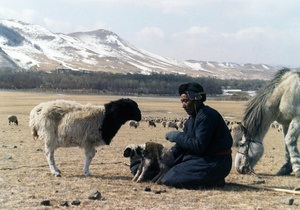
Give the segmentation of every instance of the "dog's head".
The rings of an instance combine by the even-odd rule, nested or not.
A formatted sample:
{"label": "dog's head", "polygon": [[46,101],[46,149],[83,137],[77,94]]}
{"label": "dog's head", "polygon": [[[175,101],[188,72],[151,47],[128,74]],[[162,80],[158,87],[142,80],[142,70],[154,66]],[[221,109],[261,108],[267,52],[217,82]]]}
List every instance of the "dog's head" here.
{"label": "dog's head", "polygon": [[142,157],[144,149],[145,149],[145,145],[141,145],[131,144],[125,148],[123,155],[125,157],[129,157],[130,159],[130,170],[133,175],[135,175],[138,169],[138,168],[142,161]]}
{"label": "dog's head", "polygon": [[132,158],[136,156],[139,157],[137,156],[141,157],[145,148],[145,145],[141,145],[131,144],[127,146],[124,151],[123,155],[124,157],[128,157]]}

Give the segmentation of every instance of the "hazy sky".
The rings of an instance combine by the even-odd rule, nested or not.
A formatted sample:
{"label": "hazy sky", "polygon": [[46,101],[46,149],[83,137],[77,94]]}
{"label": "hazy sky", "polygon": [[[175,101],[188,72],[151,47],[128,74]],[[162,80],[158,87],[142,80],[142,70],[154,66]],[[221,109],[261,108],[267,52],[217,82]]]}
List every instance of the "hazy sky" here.
{"label": "hazy sky", "polygon": [[180,60],[195,59],[193,60],[245,63],[262,63],[274,65],[281,65],[291,67],[300,67],[300,0],[294,0],[0,0],[0,19],[14,19],[42,26],[53,32],[67,33],[81,31],[90,31],[98,29],[105,29],[110,30],[137,47],[162,56]]}

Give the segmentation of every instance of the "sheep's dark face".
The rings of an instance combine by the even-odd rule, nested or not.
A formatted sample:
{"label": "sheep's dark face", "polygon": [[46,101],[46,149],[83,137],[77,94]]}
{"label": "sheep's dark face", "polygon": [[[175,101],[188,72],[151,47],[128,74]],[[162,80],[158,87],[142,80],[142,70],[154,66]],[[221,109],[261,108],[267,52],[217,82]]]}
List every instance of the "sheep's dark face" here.
{"label": "sheep's dark face", "polygon": [[124,119],[126,119],[126,121],[131,120],[140,121],[141,119],[141,112],[139,108],[137,103],[134,101],[130,99],[123,99],[124,105],[124,111],[126,111],[122,114],[124,114]]}
{"label": "sheep's dark face", "polygon": [[136,102],[130,99],[119,99],[119,100],[111,102],[111,103],[105,105],[105,107],[106,111],[112,113],[116,117],[120,118],[119,119],[122,123],[123,124],[129,120],[141,121],[141,112]]}
{"label": "sheep's dark face", "polygon": [[140,121],[141,119],[141,112],[136,102],[130,99],[118,99],[120,100],[113,101],[109,103],[104,105],[105,107],[105,116],[103,120],[101,132],[102,132],[102,137],[106,144],[109,145],[112,139],[118,131],[123,124],[130,120]]}

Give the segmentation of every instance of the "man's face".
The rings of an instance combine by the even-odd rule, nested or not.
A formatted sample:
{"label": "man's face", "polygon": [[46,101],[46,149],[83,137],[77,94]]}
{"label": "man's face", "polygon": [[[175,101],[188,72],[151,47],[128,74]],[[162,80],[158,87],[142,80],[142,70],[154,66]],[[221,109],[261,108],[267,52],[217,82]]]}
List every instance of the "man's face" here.
{"label": "man's face", "polygon": [[190,98],[186,95],[188,94],[183,94],[180,96],[181,104],[182,102],[182,107],[184,108],[188,115],[192,115],[195,111],[195,101],[188,99]]}

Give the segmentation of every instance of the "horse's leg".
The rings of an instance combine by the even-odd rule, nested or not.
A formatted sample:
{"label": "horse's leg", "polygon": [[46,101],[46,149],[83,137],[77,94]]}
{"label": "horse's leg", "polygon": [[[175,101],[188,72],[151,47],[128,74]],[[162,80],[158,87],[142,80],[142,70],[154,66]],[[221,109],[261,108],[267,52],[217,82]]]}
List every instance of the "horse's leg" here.
{"label": "horse's leg", "polygon": [[85,146],[85,162],[83,170],[84,168],[84,172],[86,176],[90,176],[91,175],[89,171],[89,167],[92,160],[95,155],[96,151],[94,147],[95,146],[90,145],[86,145],[88,146]]}
{"label": "horse's leg", "polygon": [[286,145],[285,146],[285,152],[286,150],[285,157],[285,162],[284,164],[275,175],[278,176],[283,176],[288,175],[293,172],[292,165],[290,160],[290,156]]}
{"label": "horse's leg", "polygon": [[297,140],[300,133],[300,117],[297,117],[292,120],[289,126],[288,131],[285,137],[285,142],[289,153],[293,171],[295,172],[295,176],[298,178],[300,178],[300,156],[299,151],[297,147]]}
{"label": "horse's leg", "polygon": [[60,171],[57,167],[55,163],[54,156],[54,149],[55,151],[54,145],[50,143],[51,144],[45,144],[45,152],[46,156],[50,169],[50,170],[56,177],[60,176]]}
{"label": "horse's leg", "polygon": [[[279,170],[276,174],[276,176],[281,176],[288,175],[293,172],[292,167],[292,166],[290,158],[290,155],[286,144],[284,141],[285,147],[285,162],[284,164]],[[283,134],[284,140],[288,130],[288,126],[282,126],[283,132]]]}
{"label": "horse's leg", "polygon": [[[283,176],[288,175],[293,172],[291,161],[291,159],[289,151],[285,142],[286,141],[284,141],[285,155],[285,163],[283,165],[275,175],[278,176]],[[283,137],[283,141],[284,140],[286,135],[289,127],[287,126],[282,126]]]}

